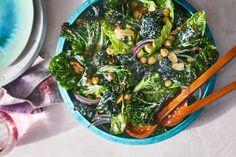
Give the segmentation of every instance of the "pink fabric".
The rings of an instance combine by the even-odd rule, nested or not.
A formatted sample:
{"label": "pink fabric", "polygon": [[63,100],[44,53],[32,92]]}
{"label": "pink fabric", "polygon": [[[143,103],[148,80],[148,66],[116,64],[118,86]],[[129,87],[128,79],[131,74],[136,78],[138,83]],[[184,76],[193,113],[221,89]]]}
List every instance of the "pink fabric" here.
{"label": "pink fabric", "polygon": [[40,60],[40,62],[36,61],[36,63],[20,77],[16,80],[9,84],[4,87],[0,87],[0,110],[10,112],[22,113],[29,114],[42,111],[42,109],[48,106],[55,104],[61,103],[62,99],[59,93],[57,85],[55,80],[49,73],[47,69],[48,65],[48,60],[43,60],[45,61]]}

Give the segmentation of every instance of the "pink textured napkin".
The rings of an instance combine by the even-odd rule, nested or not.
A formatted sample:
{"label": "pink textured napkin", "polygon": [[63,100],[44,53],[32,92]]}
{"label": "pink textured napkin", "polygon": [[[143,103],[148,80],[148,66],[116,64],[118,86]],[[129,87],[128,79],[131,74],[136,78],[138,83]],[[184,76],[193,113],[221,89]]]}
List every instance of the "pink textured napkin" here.
{"label": "pink textured napkin", "polygon": [[0,156],[8,153],[13,149],[17,142],[23,135],[27,133],[27,130],[31,127],[33,123],[38,123],[47,119],[47,114],[45,114],[44,110],[47,106],[51,106],[55,104],[62,103],[62,99],[59,92],[55,79],[49,74],[48,69],[48,65],[49,61],[38,58],[32,67],[28,70],[20,77],[14,81],[4,87],[0,87]]}
{"label": "pink textured napkin", "polygon": [[9,84],[3,87],[0,87],[0,110],[7,111],[11,112],[24,113],[30,114],[34,112],[38,109],[42,109],[47,106],[60,103],[62,102],[61,96],[60,96],[56,82],[53,77],[49,74],[47,69],[48,67],[48,60],[43,60],[39,62],[38,63],[39,58],[35,64],[20,77],[16,80]]}

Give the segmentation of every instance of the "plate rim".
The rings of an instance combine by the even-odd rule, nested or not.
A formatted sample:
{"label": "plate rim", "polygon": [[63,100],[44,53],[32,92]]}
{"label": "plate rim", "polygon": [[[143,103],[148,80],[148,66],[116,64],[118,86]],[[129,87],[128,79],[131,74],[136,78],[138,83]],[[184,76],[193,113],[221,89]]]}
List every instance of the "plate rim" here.
{"label": "plate rim", "polygon": [[[178,134],[184,130],[194,122],[199,116],[203,110],[205,108],[202,108],[189,116],[182,122],[178,125],[170,130],[162,134],[142,139],[128,138],[121,137],[110,134],[94,126],[93,126],[88,129],[97,135],[109,141],[110,141],[122,144],[133,145],[147,145],[156,143],[169,139],[174,136]],[[74,110],[74,104],[70,96],[69,92],[60,86],[59,82],[58,81],[59,90],[65,103],[67,107],[76,119],[84,126],[88,128],[88,127],[91,123],[79,112]],[[71,24],[73,24],[80,14],[84,11],[91,5],[99,1],[100,0],[91,0],[84,2],[81,6],[77,8],[73,14],[71,16],[68,21]],[[205,89],[204,93],[202,97],[203,98],[212,93],[214,89],[216,83],[217,75],[214,75],[208,82]],[[184,0],[174,0],[175,2],[179,4],[185,8],[192,14],[197,11],[193,6],[186,1]],[[57,44],[56,53],[57,54],[61,53],[64,47],[65,42],[64,38],[60,37]],[[210,36],[211,37],[214,44],[215,44],[214,38],[208,26],[207,25],[206,31],[206,35]]]}
{"label": "plate rim", "polygon": [[[28,53],[22,57],[24,58],[22,59],[27,60],[23,63],[20,62],[22,61],[17,61],[18,59],[10,66],[5,69],[8,69],[4,72],[0,72],[0,85],[1,87],[6,85],[13,81],[23,74],[34,62],[38,56],[39,53],[43,45],[46,35],[47,25],[46,6],[44,0],[33,0],[34,4],[34,8],[38,7],[35,10],[35,17],[36,15],[38,20],[36,20],[34,21],[32,33],[31,34],[30,39],[32,38],[26,46],[24,50],[24,53]],[[17,64],[23,64],[17,72],[16,69],[12,75],[12,71],[10,72],[9,73],[9,69],[16,67],[15,63],[15,62],[19,62]]]}
{"label": "plate rim", "polygon": [[[8,50],[7,51],[13,50],[13,54],[9,57],[4,57],[2,58],[3,60],[7,58],[9,58],[8,59],[7,63],[1,66],[3,67],[0,67],[0,72],[4,71],[7,67],[13,63],[21,54],[26,46],[30,37],[33,28],[34,18],[34,7],[33,0],[27,1],[16,0],[15,2],[18,7],[17,9],[22,9],[22,13],[21,12],[22,17],[19,17],[18,21],[24,21],[24,23],[20,24],[19,29],[17,28],[18,31],[17,32],[13,37],[9,43],[7,45]],[[26,13],[23,9],[25,6],[25,4],[29,5],[28,6],[27,11]],[[17,36],[21,35],[24,34],[23,37],[19,37]],[[19,41],[22,43],[20,44],[14,42],[18,42]],[[17,5],[18,3],[21,5],[20,7]],[[20,22],[15,23],[18,25]],[[22,20],[24,19],[29,19],[27,20]],[[20,31],[25,30],[22,32]],[[24,17],[27,16],[27,18]],[[23,2],[27,2],[25,3]],[[25,29],[26,27],[26,31]],[[17,45],[19,46],[16,46]]]}

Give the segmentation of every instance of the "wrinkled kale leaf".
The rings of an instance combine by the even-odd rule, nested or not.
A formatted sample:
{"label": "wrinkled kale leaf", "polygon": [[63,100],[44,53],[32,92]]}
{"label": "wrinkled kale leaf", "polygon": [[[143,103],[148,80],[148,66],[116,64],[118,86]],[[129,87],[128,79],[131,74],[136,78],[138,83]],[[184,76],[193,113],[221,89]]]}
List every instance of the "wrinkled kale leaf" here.
{"label": "wrinkled kale leaf", "polygon": [[113,92],[108,92],[104,94],[96,108],[96,112],[104,114],[109,116],[113,116],[119,113],[120,109],[120,106],[119,105],[115,105],[116,97],[117,99],[118,94],[117,94]]}
{"label": "wrinkled kale leaf", "polygon": [[188,20],[191,16],[192,15],[185,10],[185,9],[178,5],[175,5],[174,10],[174,16],[175,14],[174,23],[174,28],[180,27],[183,23],[187,21],[187,18]]}
{"label": "wrinkled kale leaf", "polygon": [[86,118],[91,121],[97,114],[95,108],[96,110],[96,106],[93,106],[89,105],[91,106],[82,103],[78,101],[73,101],[74,106],[74,110],[77,111],[78,111]]}
{"label": "wrinkled kale leaf", "polygon": [[153,43],[154,50],[157,51],[161,48],[164,42],[168,37],[172,29],[175,15],[174,14],[174,2],[173,4],[172,0],[156,0],[157,4],[163,9],[168,9],[170,12],[170,20],[167,20],[165,25],[163,27],[161,31],[161,33],[159,37],[157,38],[156,39]]}
{"label": "wrinkled kale leaf", "polygon": [[128,42],[123,42],[123,41],[116,38],[115,37],[114,33],[115,33],[111,26],[104,20],[102,20],[102,29],[105,35],[108,36],[111,43],[111,45],[107,48],[106,52],[110,55],[126,54],[130,54],[131,51],[133,46],[134,46],[134,43],[132,42],[126,43]]}
{"label": "wrinkled kale leaf", "polygon": [[130,6],[130,1],[128,0],[108,0],[106,3],[106,5],[104,13],[104,17],[105,19],[112,27],[117,26],[125,27],[126,25],[127,24],[128,24],[137,29],[139,29],[139,22],[135,19],[132,16],[132,12]]}
{"label": "wrinkled kale leaf", "polygon": [[195,40],[202,37],[204,35],[206,28],[206,16],[204,11],[200,11],[196,13],[184,23],[181,27],[181,31],[175,35],[175,40],[173,42],[172,47],[175,47],[184,43],[188,42],[192,40]]}
{"label": "wrinkled kale leaf", "polygon": [[93,98],[102,97],[102,95],[108,92],[108,88],[105,86],[97,85],[93,85],[91,86],[87,86],[81,87],[78,89],[76,91],[77,94],[87,97],[88,96],[93,96]]}
{"label": "wrinkled kale leaf", "polygon": [[156,111],[160,108],[161,105],[156,103],[157,102],[149,102],[142,99],[142,96],[140,96],[137,94],[138,95],[134,95],[132,100],[131,103],[131,104],[126,105],[126,109],[125,107],[127,118],[128,116],[129,123],[136,126],[150,125],[155,124],[156,120],[154,117],[156,115]]}
{"label": "wrinkled kale leaf", "polygon": [[57,81],[59,81],[60,85],[64,88],[68,90],[71,90],[76,89],[77,85],[82,77],[83,76],[75,72],[74,68],[71,66],[70,62],[72,61],[76,61],[80,63],[81,63],[81,61],[77,59],[82,57],[78,55],[78,54],[70,52],[63,52],[61,53],[52,59],[49,65],[49,72],[53,75],[54,75]]}
{"label": "wrinkled kale leaf", "polygon": [[141,28],[140,33],[143,39],[154,39],[160,36],[161,35],[161,31],[163,26],[164,25],[162,21],[163,15],[162,10],[158,9],[160,10],[153,11],[155,12],[150,12],[144,15],[141,20]]}
{"label": "wrinkled kale leaf", "polygon": [[100,74],[102,74],[107,81],[110,82],[109,85],[113,92],[123,92],[130,88],[133,84],[133,78],[131,74],[130,70],[122,66],[108,66],[108,65],[99,69],[97,73]]}
{"label": "wrinkled kale leaf", "polygon": [[124,110],[125,109],[124,102],[122,102],[121,112],[120,112],[115,116],[112,117],[111,124],[110,132],[113,134],[117,134],[115,135],[123,133],[126,126],[128,120],[126,114]]}

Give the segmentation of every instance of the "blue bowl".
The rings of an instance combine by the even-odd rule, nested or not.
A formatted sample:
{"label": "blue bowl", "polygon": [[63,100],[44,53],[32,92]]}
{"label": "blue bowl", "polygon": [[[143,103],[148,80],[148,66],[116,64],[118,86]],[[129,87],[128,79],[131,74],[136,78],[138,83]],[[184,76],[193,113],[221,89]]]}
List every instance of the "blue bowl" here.
{"label": "blue bowl", "polygon": [[[203,109],[202,109],[187,117],[185,120],[175,127],[168,131],[162,134],[150,137],[143,139],[138,139],[127,137],[121,137],[110,134],[94,126],[89,128],[92,131],[99,136],[100,136],[110,141],[111,141],[123,144],[134,145],[144,145],[151,144],[163,141],[168,139],[179,133],[188,127],[192,122],[196,120],[201,113]],[[90,122],[82,115],[77,111],[74,110],[74,106],[73,101],[74,98],[71,92],[67,91],[63,88],[59,86],[59,89],[64,101],[69,109],[70,111],[79,122],[86,127],[90,126]],[[100,1],[98,0],[88,0],[76,10],[69,19],[68,23],[72,24],[75,22],[79,15],[83,12],[90,6],[96,2]],[[211,93],[213,92],[216,80],[216,76],[214,76],[207,83],[203,93],[203,97],[205,97]],[[184,0],[175,0],[176,4],[177,3],[187,10],[192,14],[196,12],[196,9],[192,7],[189,3]],[[58,54],[63,51],[64,48],[66,43],[65,44],[65,39],[61,37],[58,42],[56,53]],[[208,27],[207,26],[206,35],[210,37],[211,37],[213,42],[214,42],[214,40],[210,31]]]}

